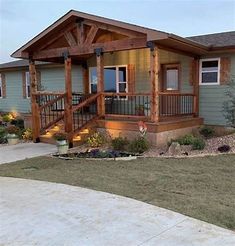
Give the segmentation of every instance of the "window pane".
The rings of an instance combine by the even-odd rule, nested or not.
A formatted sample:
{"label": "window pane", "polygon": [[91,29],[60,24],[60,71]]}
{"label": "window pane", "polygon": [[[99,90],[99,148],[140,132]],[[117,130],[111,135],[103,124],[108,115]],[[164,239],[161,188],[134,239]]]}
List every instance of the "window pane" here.
{"label": "window pane", "polygon": [[97,84],[97,71],[96,67],[92,67],[94,68],[91,68],[90,72],[91,80],[90,79],[91,84]]}
{"label": "window pane", "polygon": [[126,83],[119,83],[119,92],[121,93],[125,93],[126,91]]}
{"label": "window pane", "polygon": [[218,60],[214,60],[210,61],[203,61],[202,64],[202,68],[206,68],[204,67],[208,68],[213,67],[218,67]]}
{"label": "window pane", "polygon": [[91,93],[96,93],[97,91],[97,84],[91,84]]}
{"label": "window pane", "polygon": [[204,72],[203,74],[202,72],[202,83],[217,83],[218,77],[218,73],[216,72],[207,72],[209,73]]}
{"label": "window pane", "polygon": [[104,88],[105,92],[116,92],[116,67],[112,67],[108,68],[104,68]]}
{"label": "window pane", "polygon": [[30,97],[30,85],[27,85],[27,97]]}
{"label": "window pane", "polygon": [[127,81],[126,78],[126,67],[119,67],[118,70],[119,78],[119,82],[126,82]]}
{"label": "window pane", "polygon": [[178,69],[169,69],[167,70],[166,79],[166,90],[178,90]]}

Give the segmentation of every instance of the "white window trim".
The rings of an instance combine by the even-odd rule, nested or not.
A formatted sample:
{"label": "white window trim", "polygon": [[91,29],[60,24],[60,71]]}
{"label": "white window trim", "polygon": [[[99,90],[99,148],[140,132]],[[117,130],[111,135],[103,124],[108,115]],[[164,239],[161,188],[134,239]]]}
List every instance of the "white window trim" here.
{"label": "white window trim", "polygon": [[3,92],[2,79],[2,74],[0,72],[0,89],[1,93],[0,98],[3,98]]}
{"label": "white window trim", "polygon": [[[200,59],[199,72],[199,85],[220,85],[220,58],[208,58],[204,59]],[[204,62],[205,61],[218,61],[218,70],[210,71],[208,72],[217,72],[218,76],[217,77],[217,82],[209,83],[202,83],[202,62]]]}
{"label": "white window trim", "polygon": [[[116,68],[116,93],[123,93],[125,92],[119,92],[119,83],[126,83],[126,91],[125,93],[128,93],[128,66],[126,65],[114,65],[112,66],[104,66],[104,68],[116,67],[114,68]],[[119,81],[119,75],[117,67],[118,68],[120,67],[126,67],[126,80],[125,82]],[[89,67],[89,93],[91,93],[91,69],[95,68],[97,67]],[[124,97],[123,99],[125,99]]]}
{"label": "white window trim", "polygon": [[[29,86],[30,87],[30,76],[29,71],[26,71],[25,74],[25,85],[26,89],[25,87],[26,93],[26,98],[29,99],[30,99],[30,95],[28,94],[28,84]],[[28,75],[29,81],[28,81],[27,80],[27,73]],[[28,83],[26,82],[29,82],[29,85]]]}

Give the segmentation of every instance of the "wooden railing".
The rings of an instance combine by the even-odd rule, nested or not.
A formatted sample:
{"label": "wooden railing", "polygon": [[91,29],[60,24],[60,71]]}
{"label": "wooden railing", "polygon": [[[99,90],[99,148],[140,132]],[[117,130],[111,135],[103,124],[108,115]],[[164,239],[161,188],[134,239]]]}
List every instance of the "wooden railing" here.
{"label": "wooden railing", "polygon": [[102,93],[105,98],[105,115],[115,117],[113,116],[122,117],[150,118],[150,93]]}
{"label": "wooden railing", "polygon": [[73,92],[72,95],[72,105],[75,106],[83,102],[87,99],[92,95],[94,94],[86,94],[75,92]]}
{"label": "wooden railing", "polygon": [[194,94],[188,93],[167,93],[161,92],[163,93],[159,93],[159,104],[160,108],[159,109],[159,113],[160,117],[179,116],[193,115],[195,111],[194,108],[194,104],[195,98]]}
{"label": "wooden railing", "polygon": [[40,131],[46,130],[46,129],[50,127],[56,123],[64,117],[65,97],[65,93],[44,92],[38,92],[32,95],[33,97],[34,95],[38,110],[39,117],[40,123]]}
{"label": "wooden railing", "polygon": [[102,95],[98,93],[99,94],[94,94],[86,95],[86,98],[72,108],[73,118],[73,134],[75,133],[85,126],[97,117],[97,99]]}

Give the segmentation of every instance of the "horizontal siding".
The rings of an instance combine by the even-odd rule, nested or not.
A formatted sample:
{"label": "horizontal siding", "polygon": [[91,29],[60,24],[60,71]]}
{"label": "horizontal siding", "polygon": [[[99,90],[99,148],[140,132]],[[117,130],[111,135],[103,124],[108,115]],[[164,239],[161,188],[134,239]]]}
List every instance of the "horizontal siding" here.
{"label": "horizontal siding", "polygon": [[[6,98],[0,98],[0,111],[15,111],[23,113],[29,113],[31,110],[30,99],[23,99],[22,78],[22,71],[14,71],[12,72],[5,72],[6,80]],[[37,69],[41,74],[41,82],[43,90],[54,91],[64,91],[65,86],[64,69],[62,65],[61,67],[47,68]],[[83,90],[82,75],[82,71],[81,66],[72,66],[72,81],[73,91],[80,92],[84,91]]]}
{"label": "horizontal siding", "polygon": [[[200,97],[199,102],[200,100],[199,108],[200,116],[204,118],[204,120],[205,124],[214,125],[222,125],[222,126],[226,125],[226,120],[223,113],[223,103],[228,99],[225,93],[228,88],[228,86],[222,85],[200,85]],[[232,76],[235,80],[235,55],[222,54],[221,56],[230,57],[231,59],[231,78]]]}

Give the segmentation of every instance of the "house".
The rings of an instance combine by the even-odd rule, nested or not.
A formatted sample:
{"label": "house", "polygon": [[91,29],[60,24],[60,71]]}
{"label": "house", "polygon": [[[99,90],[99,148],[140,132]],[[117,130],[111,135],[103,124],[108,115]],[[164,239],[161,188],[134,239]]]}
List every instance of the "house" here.
{"label": "house", "polygon": [[43,141],[51,138],[51,131],[58,126],[67,133],[70,144],[77,144],[81,131],[86,128],[93,127],[100,131],[107,131],[114,136],[120,135],[133,137],[138,134],[138,121],[142,120],[146,122],[148,129],[148,137],[151,142],[156,145],[166,144],[171,138],[190,132],[194,128],[202,124],[225,126],[226,121],[222,112],[222,104],[226,99],[225,90],[235,72],[235,32],[220,33],[184,38],[176,35],[72,10],[58,20],[12,54],[12,57],[23,59],[0,65],[0,111],[16,111],[25,117],[32,119],[33,135],[34,142]]}

